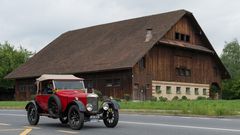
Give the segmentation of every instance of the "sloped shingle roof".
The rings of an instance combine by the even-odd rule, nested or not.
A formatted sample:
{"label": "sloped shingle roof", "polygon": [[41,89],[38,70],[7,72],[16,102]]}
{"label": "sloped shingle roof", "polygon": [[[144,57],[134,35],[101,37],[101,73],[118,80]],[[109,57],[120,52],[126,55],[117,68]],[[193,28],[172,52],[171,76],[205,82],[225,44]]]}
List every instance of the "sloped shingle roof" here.
{"label": "sloped shingle roof", "polygon": [[[43,74],[76,73],[99,71],[130,68],[133,67],[141,57],[143,57],[154,45],[158,41],[178,22],[185,14],[191,14],[190,12],[183,10],[178,10],[176,11],[170,12],[127,20],[106,24],[86,28],[70,31],[63,34],[53,41],[30,59],[24,64],[6,76],[5,78],[12,79],[33,77],[37,77]],[[153,38],[149,42],[145,42],[146,30],[150,28],[152,29]]]}

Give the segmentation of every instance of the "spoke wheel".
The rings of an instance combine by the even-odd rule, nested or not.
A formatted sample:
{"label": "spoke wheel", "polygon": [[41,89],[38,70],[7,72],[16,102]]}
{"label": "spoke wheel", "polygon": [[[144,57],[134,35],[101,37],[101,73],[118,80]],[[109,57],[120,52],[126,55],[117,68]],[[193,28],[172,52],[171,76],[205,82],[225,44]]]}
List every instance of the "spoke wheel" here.
{"label": "spoke wheel", "polygon": [[68,115],[68,122],[70,127],[75,130],[79,130],[83,127],[84,123],[84,113],[80,112],[79,108],[75,105],[72,105],[69,110]]}
{"label": "spoke wheel", "polygon": [[34,104],[30,104],[27,111],[27,115],[28,121],[30,125],[37,125],[39,121],[39,115],[36,108]]}
{"label": "spoke wheel", "polygon": [[118,110],[114,110],[113,108],[109,108],[108,110],[103,112],[103,121],[106,127],[108,127],[112,128],[116,126],[118,122],[119,117],[119,113]]}

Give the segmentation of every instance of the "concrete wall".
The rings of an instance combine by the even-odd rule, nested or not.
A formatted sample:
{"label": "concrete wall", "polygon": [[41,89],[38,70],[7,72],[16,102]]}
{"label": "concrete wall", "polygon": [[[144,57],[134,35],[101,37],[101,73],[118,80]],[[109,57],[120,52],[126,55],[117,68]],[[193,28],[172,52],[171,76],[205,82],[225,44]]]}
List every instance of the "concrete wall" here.
{"label": "concrete wall", "polygon": [[[209,96],[209,89],[210,85],[208,84],[189,83],[175,82],[157,81],[152,81],[152,96],[157,97],[159,100],[159,97],[166,97],[169,101],[170,99],[171,101],[174,96],[178,96],[179,100],[180,98],[181,100],[182,96],[186,96],[189,99],[195,99],[200,96],[208,98]],[[169,93],[167,93],[167,87],[169,87],[171,88],[171,92]],[[181,91],[179,92],[181,93],[177,93],[177,87],[180,87],[178,92]],[[198,89],[198,95],[196,92],[195,94],[195,89]],[[187,90],[188,88],[190,93],[188,93],[186,92],[186,88]],[[160,92],[157,90],[160,86]],[[205,89],[205,94],[204,92]]]}

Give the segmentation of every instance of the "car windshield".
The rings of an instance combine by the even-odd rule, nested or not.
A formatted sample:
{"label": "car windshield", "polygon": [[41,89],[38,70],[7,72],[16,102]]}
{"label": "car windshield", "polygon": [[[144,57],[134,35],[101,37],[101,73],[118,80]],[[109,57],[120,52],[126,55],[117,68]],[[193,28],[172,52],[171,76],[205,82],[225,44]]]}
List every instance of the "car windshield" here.
{"label": "car windshield", "polygon": [[54,80],[55,88],[55,89],[59,89],[70,90],[79,90],[79,89],[83,90],[84,88],[84,86],[83,81],[75,80],[77,81],[71,80],[56,80],[55,82]]}

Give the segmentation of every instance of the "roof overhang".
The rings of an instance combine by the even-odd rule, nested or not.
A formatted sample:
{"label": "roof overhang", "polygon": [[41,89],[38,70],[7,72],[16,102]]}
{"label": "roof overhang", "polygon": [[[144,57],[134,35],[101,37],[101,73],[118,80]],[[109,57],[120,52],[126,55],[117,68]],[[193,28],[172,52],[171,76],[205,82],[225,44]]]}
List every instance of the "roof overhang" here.
{"label": "roof overhang", "polygon": [[187,43],[176,41],[169,40],[165,39],[161,39],[159,42],[160,44],[164,44],[170,46],[184,48],[193,50],[205,52],[209,53],[213,53],[215,52],[205,47],[198,45],[194,45]]}

